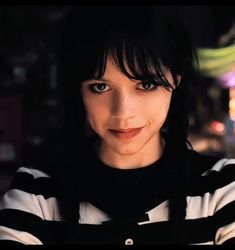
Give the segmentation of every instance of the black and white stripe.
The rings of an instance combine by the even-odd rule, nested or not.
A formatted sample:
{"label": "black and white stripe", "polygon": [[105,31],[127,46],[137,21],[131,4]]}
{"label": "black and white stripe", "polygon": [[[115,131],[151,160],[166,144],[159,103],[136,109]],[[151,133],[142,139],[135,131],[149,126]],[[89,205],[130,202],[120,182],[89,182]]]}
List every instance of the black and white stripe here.
{"label": "black and white stripe", "polygon": [[[56,188],[49,175],[39,170],[22,167],[17,172],[9,190],[6,192],[0,205],[0,239],[4,243],[16,242],[26,244],[44,244],[56,242],[63,242],[63,236],[66,231],[68,226],[61,217],[56,196]],[[235,159],[222,159],[215,162],[211,165],[204,166],[200,166],[200,161],[204,161],[204,157],[196,153],[194,164],[196,169],[191,179],[187,195],[187,210],[184,228],[184,239],[186,244],[197,244],[206,245],[235,243]],[[168,221],[168,202],[167,200],[146,212],[146,219],[137,221],[129,227],[121,226],[118,230],[112,222],[110,216],[89,202],[81,202],[79,211],[80,215],[77,232],[79,237],[81,237],[80,243],[124,243],[126,238],[131,237],[135,243],[146,244],[155,244],[170,243],[169,235],[171,235],[172,227],[171,222]]]}

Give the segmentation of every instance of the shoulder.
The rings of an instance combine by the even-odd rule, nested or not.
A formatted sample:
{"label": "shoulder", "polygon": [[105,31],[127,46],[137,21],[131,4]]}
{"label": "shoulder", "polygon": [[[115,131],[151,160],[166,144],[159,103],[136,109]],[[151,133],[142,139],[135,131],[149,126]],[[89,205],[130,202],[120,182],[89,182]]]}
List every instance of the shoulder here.
{"label": "shoulder", "polygon": [[190,151],[191,157],[191,175],[190,186],[188,192],[189,205],[188,212],[188,219],[196,221],[200,224],[200,228],[204,228],[208,224],[211,230],[215,232],[215,239],[214,237],[215,244],[221,244],[229,241],[234,243],[235,237],[235,194],[235,159],[223,158],[201,154],[194,151]]}
{"label": "shoulder", "polygon": [[46,172],[39,169],[38,169],[31,167],[27,167],[21,166],[23,167],[19,167],[16,172],[16,175],[24,174],[29,175],[35,179],[42,178],[50,178],[49,174],[46,173]]}
{"label": "shoulder", "polygon": [[51,177],[46,173],[40,170],[26,167],[19,167],[15,174],[8,190],[4,194],[0,203],[0,240],[6,240],[12,242],[16,241],[25,244],[41,244],[45,238],[44,233],[44,222],[61,221],[62,219],[59,209],[58,202],[56,197],[53,183],[51,183]]}
{"label": "shoulder", "polygon": [[57,200],[56,191],[53,183],[50,176],[46,173],[40,170],[31,168],[24,167],[20,167],[16,172],[11,183],[9,189],[5,193],[2,198],[0,206],[0,212],[2,213],[6,211],[14,211],[18,213],[29,213],[34,215],[42,219],[55,220],[59,219],[58,205]]}
{"label": "shoulder", "polygon": [[190,167],[190,195],[197,195],[199,196],[207,194],[216,194],[220,193],[220,194],[224,193],[226,195],[228,188],[230,193],[234,193],[233,194],[235,198],[235,159],[227,158],[221,158],[214,156],[202,154],[194,151],[189,150],[189,154],[191,154],[190,158],[191,162]]}
{"label": "shoulder", "polygon": [[197,195],[201,196],[207,193],[224,195],[228,194],[228,189],[230,194],[232,193],[235,198],[235,159],[230,158],[221,158],[209,155],[201,154],[194,151],[190,151],[191,156],[190,173],[191,171],[190,178],[191,182],[190,185],[191,195]]}
{"label": "shoulder", "polygon": [[12,189],[21,191],[36,195],[41,195],[46,198],[53,197],[55,196],[55,192],[53,182],[53,180],[50,175],[43,171],[42,170],[30,167],[19,167],[16,172],[10,185],[10,190],[13,190]]}
{"label": "shoulder", "polygon": [[223,172],[228,169],[231,171],[235,171],[235,159],[223,157],[223,158],[217,156],[205,154],[200,153],[193,150],[189,150],[191,173],[194,176],[199,176],[197,175],[203,176],[210,175],[208,174],[218,172]]}

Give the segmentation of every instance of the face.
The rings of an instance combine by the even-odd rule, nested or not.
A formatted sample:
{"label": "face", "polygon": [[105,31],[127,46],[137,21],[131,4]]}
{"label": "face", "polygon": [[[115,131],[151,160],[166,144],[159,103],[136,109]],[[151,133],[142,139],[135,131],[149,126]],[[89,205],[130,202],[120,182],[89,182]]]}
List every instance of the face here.
{"label": "face", "polygon": [[[107,154],[112,152],[118,155],[128,155],[143,154],[152,152],[156,152],[156,146],[160,136],[160,130],[166,118],[169,108],[172,92],[162,87],[155,86],[155,85],[130,79],[122,73],[116,65],[111,57],[108,57],[105,72],[102,78],[97,80],[93,79],[84,81],[82,85],[82,93],[88,121],[91,127],[99,136],[101,140],[101,146]],[[173,83],[172,75],[166,71],[165,76],[170,83]]]}

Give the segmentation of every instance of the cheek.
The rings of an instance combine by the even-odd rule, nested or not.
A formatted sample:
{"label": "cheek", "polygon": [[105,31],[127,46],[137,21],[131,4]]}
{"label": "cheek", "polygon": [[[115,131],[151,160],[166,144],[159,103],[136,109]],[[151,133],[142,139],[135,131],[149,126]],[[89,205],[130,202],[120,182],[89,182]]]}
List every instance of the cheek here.
{"label": "cheek", "polygon": [[105,105],[101,105],[101,103],[93,98],[86,98],[88,99],[84,99],[84,105],[85,107],[87,120],[92,128],[95,129],[99,127],[99,124],[103,124],[105,120],[105,117],[107,117],[108,112]]}
{"label": "cheek", "polygon": [[107,108],[103,105],[99,105],[99,102],[92,102],[88,104],[86,108],[87,116],[98,117],[101,119],[106,116],[108,112]]}
{"label": "cheek", "polygon": [[167,90],[165,90],[163,91],[153,98],[151,100],[149,104],[149,108],[144,110],[146,111],[144,112],[148,112],[149,115],[151,120],[152,120],[155,122],[160,123],[164,122],[169,111],[169,109],[171,98],[171,93],[169,92],[164,92]]}
{"label": "cheek", "polygon": [[162,89],[161,102],[167,111],[168,109],[169,108],[172,95],[172,91],[169,91],[165,89]]}
{"label": "cheek", "polygon": [[85,110],[88,117],[89,114],[89,116],[94,114],[98,111],[96,111],[97,107],[97,102],[93,100],[95,99],[91,97],[93,96],[88,95],[84,95],[83,100],[85,108]]}

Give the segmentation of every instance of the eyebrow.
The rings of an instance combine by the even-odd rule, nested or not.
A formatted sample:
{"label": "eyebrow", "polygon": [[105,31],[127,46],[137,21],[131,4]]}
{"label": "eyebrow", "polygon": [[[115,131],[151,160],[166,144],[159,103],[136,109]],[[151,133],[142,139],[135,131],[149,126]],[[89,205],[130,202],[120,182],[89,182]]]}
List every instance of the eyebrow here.
{"label": "eyebrow", "polygon": [[109,80],[102,77],[100,78],[95,76],[93,77],[92,77],[88,79],[84,80],[84,82],[95,80],[104,81],[105,82],[109,82]]}

